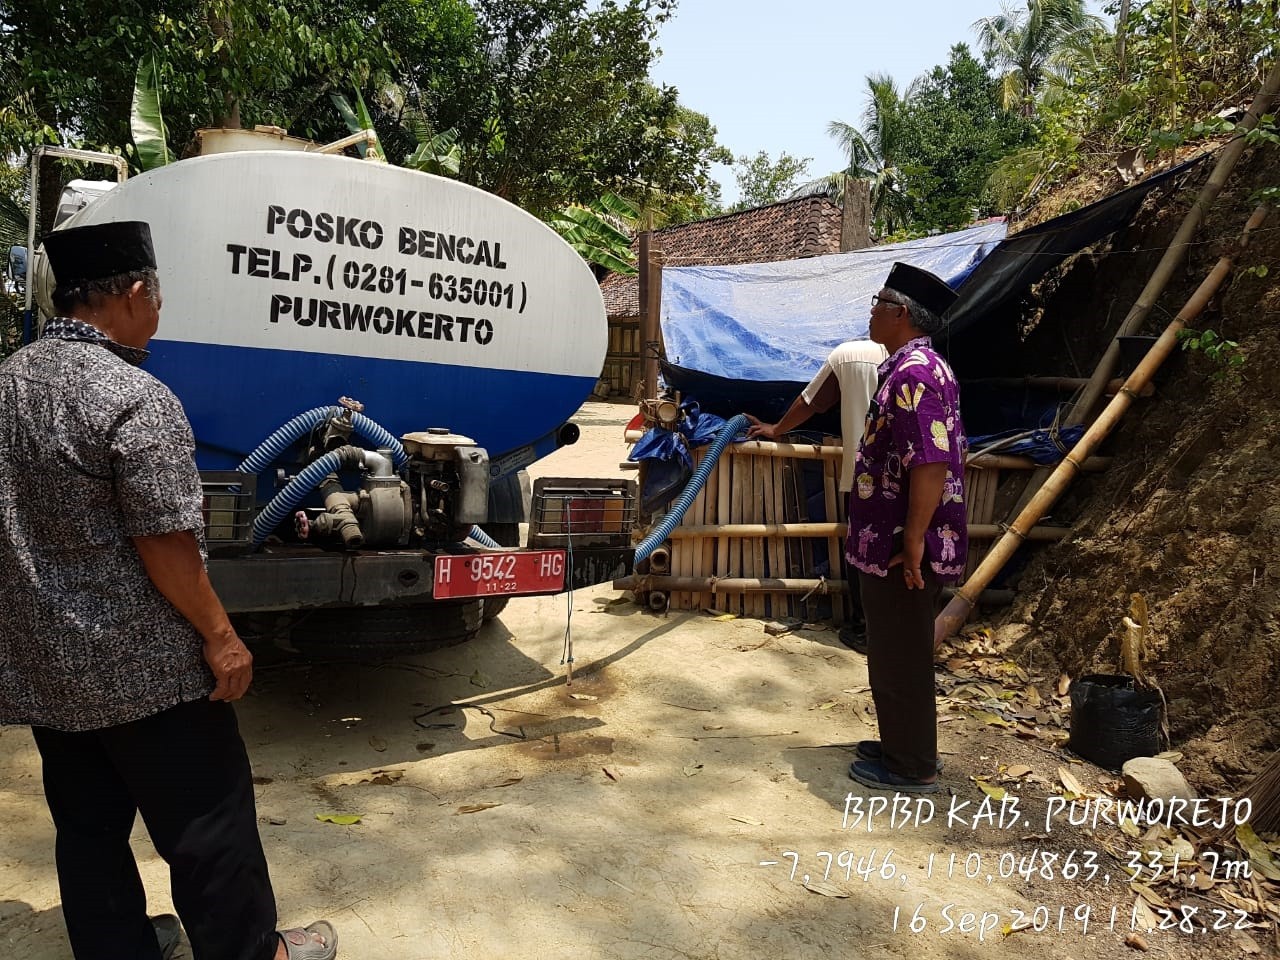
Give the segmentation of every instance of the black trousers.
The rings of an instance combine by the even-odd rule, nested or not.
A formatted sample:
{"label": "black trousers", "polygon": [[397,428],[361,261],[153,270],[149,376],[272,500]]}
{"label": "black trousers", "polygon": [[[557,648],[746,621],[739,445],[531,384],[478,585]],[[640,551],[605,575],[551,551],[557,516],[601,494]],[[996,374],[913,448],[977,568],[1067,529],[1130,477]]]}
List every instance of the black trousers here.
{"label": "black trousers", "polygon": [[937,714],[934,673],[933,624],[942,585],[926,561],[923,567],[924,589],[906,589],[901,565],[890,568],[887,578],[859,572],[859,585],[867,628],[869,679],[875,704],[885,766],[895,774],[916,780],[934,779],[937,754]]}
{"label": "black trousers", "polygon": [[147,915],[145,894],[129,841],[136,814],[140,811],[157,851],[170,866],[172,898],[191,944],[194,960],[270,960],[277,947],[275,902],[258,831],[250,767],[231,704],[200,699],[133,722],[96,731],[69,733],[33,726],[33,734],[42,759],[45,794],[56,830],[56,861],[65,921],[75,960],[160,960],[158,945]]}

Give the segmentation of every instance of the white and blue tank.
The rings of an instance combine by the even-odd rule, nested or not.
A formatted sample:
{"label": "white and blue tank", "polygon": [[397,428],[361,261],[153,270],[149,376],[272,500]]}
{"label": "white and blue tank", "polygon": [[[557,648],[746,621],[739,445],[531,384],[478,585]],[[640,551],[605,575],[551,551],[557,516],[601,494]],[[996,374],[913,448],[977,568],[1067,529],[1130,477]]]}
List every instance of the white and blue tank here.
{"label": "white and blue tank", "polygon": [[603,300],[592,272],[575,251],[539,219],[494,195],[458,182],[376,162],[294,151],[251,151],[188,159],[128,180],[84,208],[67,225],[141,219],[151,224],[163,297],[160,325],[145,367],[178,395],[194,428],[200,469],[232,469],[265,437],[296,414],[350,396],[394,436],[438,426],[469,437],[488,450],[494,476],[511,472],[554,449],[556,432],[590,395],[602,368],[608,335]]}

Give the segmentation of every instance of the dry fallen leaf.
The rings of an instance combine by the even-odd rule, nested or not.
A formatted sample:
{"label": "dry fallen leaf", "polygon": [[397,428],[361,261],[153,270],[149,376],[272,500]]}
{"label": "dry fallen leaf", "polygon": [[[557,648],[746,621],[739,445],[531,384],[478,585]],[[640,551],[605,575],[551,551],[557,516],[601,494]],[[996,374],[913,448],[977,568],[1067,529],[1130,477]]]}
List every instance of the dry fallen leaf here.
{"label": "dry fallen leaf", "polygon": [[362,822],[362,815],[354,815],[327,813],[318,813],[314,815],[316,820],[337,825],[352,825]]}
{"label": "dry fallen leaf", "polygon": [[1234,931],[1232,937],[1235,946],[1244,954],[1249,955],[1253,955],[1261,953],[1261,949],[1255,940],[1249,935],[1242,931]]}
{"label": "dry fallen leaf", "polygon": [[1058,776],[1067,792],[1075,795],[1078,797],[1083,797],[1088,795],[1088,793],[1078,779],[1064,767],[1058,767]]}
{"label": "dry fallen leaf", "polygon": [[759,826],[764,826],[763,822],[753,819],[734,815],[729,817],[731,820],[748,825]]}
{"label": "dry fallen leaf", "polygon": [[833,885],[823,881],[810,881],[803,884],[804,888],[810,891],[826,897],[837,898],[849,898],[848,893]]}
{"label": "dry fallen leaf", "polygon": [[574,693],[570,693],[570,698],[575,700],[584,701],[598,701],[598,696]]}
{"label": "dry fallen leaf", "polygon": [[1259,909],[1259,905],[1256,900],[1249,898],[1243,897],[1226,888],[1218,889],[1218,895],[1227,903],[1234,908],[1243,910],[1248,913],[1256,913]]}
{"label": "dry fallen leaf", "polygon": [[989,725],[1008,727],[1015,726],[1011,722],[990,711],[978,710],[972,710],[967,713],[972,718]]}
{"label": "dry fallen leaf", "polygon": [[368,741],[371,748],[379,752],[384,752],[387,748],[387,742],[381,738],[376,736],[371,736]]}
{"label": "dry fallen leaf", "polygon": [[991,785],[980,779],[974,779],[977,786],[988,796],[997,801],[1003,801],[1006,796],[1006,791],[1001,787]]}
{"label": "dry fallen leaf", "polygon": [[394,769],[392,770],[374,770],[366,777],[360,780],[361,783],[368,783],[374,785],[392,785],[404,777],[404,770],[400,769]]}
{"label": "dry fallen leaf", "polygon": [[488,802],[465,805],[458,807],[456,811],[458,815],[475,813],[503,805],[499,802]]}
{"label": "dry fallen leaf", "polygon": [[732,614],[723,614],[710,618],[715,622],[720,622],[729,621],[737,619],[736,615]]}
{"label": "dry fallen leaf", "polygon": [[1138,929],[1149,932],[1159,929],[1160,919],[1141,896],[1135,898],[1134,914],[1136,918],[1135,922]]}
{"label": "dry fallen leaf", "polygon": [[1124,944],[1129,947],[1144,952],[1148,951],[1149,947],[1148,943],[1144,937],[1134,932],[1129,932],[1125,937]]}
{"label": "dry fallen leaf", "polygon": [[687,765],[683,767],[683,772],[686,777],[691,777],[699,773],[703,768],[703,764],[697,764]]}
{"label": "dry fallen leaf", "polygon": [[1268,880],[1280,880],[1280,865],[1273,856],[1269,848],[1258,836],[1251,826],[1247,823],[1236,827],[1236,838],[1249,857],[1250,864],[1254,871],[1262,873]]}
{"label": "dry fallen leaf", "polygon": [[1131,881],[1129,885],[1144,901],[1152,906],[1162,909],[1169,909],[1169,902],[1149,886],[1143,883],[1135,881]]}
{"label": "dry fallen leaf", "polygon": [[1015,933],[1031,928],[1033,922],[1031,917],[1023,915],[1017,921],[1006,923],[1001,929],[1002,936],[1007,937]]}
{"label": "dry fallen leaf", "polygon": [[818,705],[816,709],[823,711],[830,709],[836,705],[837,701],[831,700]]}
{"label": "dry fallen leaf", "polygon": [[608,779],[617,782],[620,778],[618,772],[612,768],[608,767],[603,767],[602,770]]}
{"label": "dry fallen leaf", "polygon": [[279,816],[269,815],[260,819],[271,825],[285,825],[287,822],[287,818]]}
{"label": "dry fallen leaf", "polygon": [[724,725],[720,724],[710,724],[706,725],[703,725],[703,731],[718,731],[724,729]]}
{"label": "dry fallen leaf", "polygon": [[505,779],[499,782],[489,785],[490,788],[500,788],[510,786],[518,783],[522,781],[523,777],[522,775],[514,774],[509,776]]}
{"label": "dry fallen leaf", "polygon": [[1057,682],[1057,692],[1058,696],[1063,697],[1067,695],[1071,685],[1071,678],[1064,672],[1059,678]]}
{"label": "dry fallen leaf", "polygon": [[1032,768],[1026,765],[1018,764],[1009,767],[1005,772],[1006,776],[1016,779],[1020,778],[1032,773]]}

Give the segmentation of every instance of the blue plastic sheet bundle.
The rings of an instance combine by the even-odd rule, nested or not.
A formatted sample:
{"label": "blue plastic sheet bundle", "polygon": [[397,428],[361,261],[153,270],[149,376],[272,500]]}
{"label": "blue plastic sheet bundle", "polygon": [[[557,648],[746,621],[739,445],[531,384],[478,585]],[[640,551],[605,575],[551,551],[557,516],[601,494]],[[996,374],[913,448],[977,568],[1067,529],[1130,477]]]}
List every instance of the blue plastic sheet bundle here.
{"label": "blue plastic sheet bundle", "polygon": [[1014,431],[969,438],[970,450],[983,450],[998,443],[998,448],[989,452],[1013,455],[1027,456],[1040,466],[1051,465],[1060,462],[1079,440],[1085,429],[1082,424],[1050,429],[1038,429],[1011,443],[1001,445],[1000,440],[1020,434]]}
{"label": "blue plastic sheet bundle", "polygon": [[[692,474],[693,464],[690,450],[711,443],[726,422],[722,417],[701,411],[696,401],[689,400],[681,405],[681,414],[676,430],[653,427],[634,446],[627,459],[634,462],[647,461],[644,482],[641,491],[641,508],[646,513],[661,509],[679,494]],[[744,433],[734,439],[738,441],[745,439]]]}

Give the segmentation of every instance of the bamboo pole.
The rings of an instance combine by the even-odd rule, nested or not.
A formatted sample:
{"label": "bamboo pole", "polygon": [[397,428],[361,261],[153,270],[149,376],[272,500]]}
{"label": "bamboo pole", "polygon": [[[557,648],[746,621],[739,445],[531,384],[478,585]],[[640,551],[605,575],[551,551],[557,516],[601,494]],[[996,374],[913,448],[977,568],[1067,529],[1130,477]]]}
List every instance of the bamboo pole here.
{"label": "bamboo pole", "polygon": [[[958,630],[974,605],[976,597],[1005,565],[1037,521],[1045,514],[1066,488],[1092,450],[1109,435],[1133,402],[1138,390],[1149,380],[1176,347],[1178,334],[1190,320],[1199,315],[1231,271],[1234,256],[1224,255],[1169,325],[1126,381],[1124,389],[1113,399],[1019,515],[1004,537],[995,545],[976,571],[956,593],[935,621],[935,647]],[[1263,223],[1270,209],[1262,204],[1253,213],[1244,227],[1237,253],[1247,245],[1249,234]]]}
{"label": "bamboo pole", "polygon": [[844,593],[848,586],[844,581],[825,578],[804,579],[786,578],[751,578],[737,577],[715,578],[669,577],[649,575],[634,575],[613,581],[614,589],[635,591],[680,590],[708,591],[719,594],[802,593],[824,590],[829,593]]}
{"label": "bamboo pole", "polygon": [[638,234],[638,265],[637,287],[639,315],[637,349],[635,358],[639,375],[639,383],[632,383],[632,393],[639,399],[657,397],[656,383],[644,380],[648,374],[644,350],[644,342],[649,337],[651,329],[649,306],[651,231],[645,230]]}
{"label": "bamboo pole", "polygon": [[[763,456],[796,459],[840,459],[843,447],[828,445],[823,446],[750,441],[746,443],[734,445],[726,449],[725,454]],[[1035,470],[1040,466],[1028,457],[1004,454],[979,452],[969,455],[965,464],[970,467],[1022,470]],[[1092,457],[1084,466],[1085,472],[1104,472],[1110,465],[1111,457]],[[626,442],[638,442],[643,436],[643,431],[626,431]]]}
{"label": "bamboo pole", "polygon": [[[983,378],[964,382],[963,386],[976,385],[1014,387],[1032,387],[1063,392],[1073,392],[1089,385],[1091,379],[1080,377],[1059,377],[1026,376],[1022,377],[1007,377]],[[1107,381],[1104,392],[1113,395],[1122,389],[1124,378],[1114,378]],[[1145,397],[1155,394],[1154,383],[1144,388],[1141,395]]]}
{"label": "bamboo pole", "polygon": [[1224,186],[1245,148],[1244,134],[1256,126],[1261,115],[1267,113],[1272,101],[1280,90],[1280,59],[1277,60],[1245,116],[1235,128],[1238,134],[1224,149],[1209,178],[1138,299],[1118,330],[1080,398],[1065,422],[1069,425],[1084,423],[1099,399],[1107,381],[1112,377],[1119,357],[1119,337],[1136,334],[1181,262],[1193,237]]}
{"label": "bamboo pole", "polygon": [[[982,452],[968,455],[965,468],[978,470],[989,469],[1034,470],[1041,466],[1028,457]],[[1089,457],[1080,467],[1085,472],[1105,472],[1110,466],[1113,458],[1108,457]]]}
{"label": "bamboo pole", "polygon": [[[1181,262],[1192,238],[1232,172],[1244,149],[1244,134],[1254,128],[1280,90],[1280,59],[1277,59],[1245,116],[1236,127],[1238,134],[1223,150],[1221,156],[1142,292],[1113,337],[1081,395],[1065,419],[1065,425],[1078,425],[1086,422],[1101,396],[1104,388],[1113,375],[1119,359],[1119,338],[1137,333]],[[1015,509],[1024,510],[1050,475],[1049,468],[1041,468],[1031,477]]]}
{"label": "bamboo pole", "polygon": [[[826,522],[796,522],[792,523],[720,524],[677,526],[669,535],[670,540],[731,538],[748,539],[772,537],[805,537],[813,539],[823,539],[842,536],[847,530],[846,524]],[[1054,541],[1063,539],[1070,533],[1069,527],[1045,526],[1034,526],[1026,535],[1026,539],[1040,541]],[[996,539],[1006,531],[1002,525],[977,523],[966,525],[970,539]]]}

